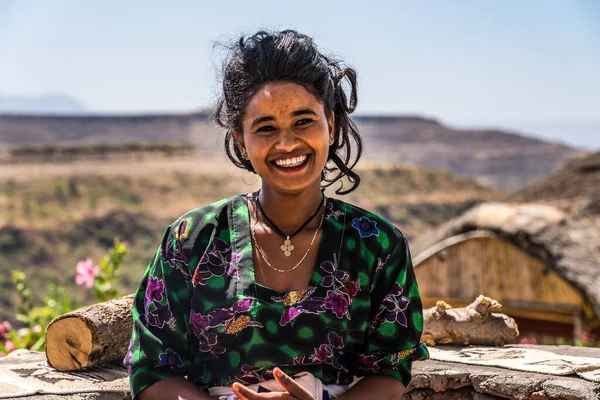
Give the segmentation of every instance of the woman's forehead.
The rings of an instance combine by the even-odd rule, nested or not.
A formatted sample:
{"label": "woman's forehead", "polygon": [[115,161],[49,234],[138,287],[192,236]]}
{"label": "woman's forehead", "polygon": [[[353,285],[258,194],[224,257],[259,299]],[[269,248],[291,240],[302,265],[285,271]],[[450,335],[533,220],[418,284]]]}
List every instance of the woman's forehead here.
{"label": "woman's forehead", "polygon": [[273,116],[289,116],[296,110],[309,108],[318,113],[318,108],[321,104],[316,97],[302,86],[298,84],[290,82],[270,82],[260,87],[253,96],[248,105],[245,116],[251,118],[264,115],[266,113],[273,114]]}

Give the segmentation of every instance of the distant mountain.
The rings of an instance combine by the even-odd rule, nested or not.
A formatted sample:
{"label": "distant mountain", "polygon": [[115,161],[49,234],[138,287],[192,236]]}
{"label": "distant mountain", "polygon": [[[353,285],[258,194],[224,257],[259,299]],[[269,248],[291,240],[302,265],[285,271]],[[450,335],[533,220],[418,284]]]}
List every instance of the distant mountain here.
{"label": "distant mountain", "polygon": [[[587,153],[561,144],[553,143],[500,130],[454,129],[444,125],[435,120],[414,116],[361,116],[354,118],[364,140],[364,152],[363,159],[366,163],[389,164],[411,164],[450,171],[465,176],[473,177],[479,181],[504,191],[510,191],[550,174],[562,166],[565,161]],[[191,143],[196,149],[206,152],[222,152],[221,134],[209,119],[209,113],[198,112],[189,114],[110,115],[78,116],[0,116],[0,150],[26,145],[61,144],[120,143],[140,141],[185,142]]]}
{"label": "distant mountain", "polygon": [[560,119],[548,121],[513,121],[509,120],[503,121],[464,121],[458,125],[470,129],[479,130],[485,127],[501,127],[502,130],[507,130],[520,132],[527,136],[540,138],[541,140],[552,141],[587,150],[596,151],[600,151],[600,118],[593,119],[589,119],[569,120],[562,120]]}
{"label": "distant mountain", "polygon": [[484,183],[504,191],[511,191],[547,175],[561,167],[567,161],[588,153],[562,144],[550,142],[499,129],[455,129],[428,118],[398,116],[372,116],[355,118],[365,142],[365,159],[372,162],[407,163],[447,170],[465,176],[471,176]]}
{"label": "distant mountain", "polygon": [[43,94],[37,97],[23,96],[4,96],[0,95],[0,114],[36,115],[73,114],[79,114],[88,112],[87,106],[80,100],[71,96],[59,93]]}

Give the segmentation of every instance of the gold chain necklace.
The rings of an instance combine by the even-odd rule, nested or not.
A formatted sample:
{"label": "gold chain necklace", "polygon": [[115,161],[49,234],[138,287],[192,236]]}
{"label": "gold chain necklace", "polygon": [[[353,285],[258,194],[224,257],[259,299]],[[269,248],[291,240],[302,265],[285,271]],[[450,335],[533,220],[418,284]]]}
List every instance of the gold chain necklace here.
{"label": "gold chain necklace", "polygon": [[317,235],[322,226],[323,221],[325,213],[326,198],[327,197],[323,196],[323,210],[320,221],[319,225],[315,231],[310,244],[304,255],[296,265],[290,269],[285,270],[274,267],[267,259],[262,249],[259,245],[255,235],[255,227],[258,222],[256,208],[257,208],[255,204],[254,208],[253,213],[254,222],[251,226],[251,233],[254,243],[259,255],[267,265],[269,267],[277,272],[284,273],[293,271],[299,267],[305,259],[309,253],[315,241]]}
{"label": "gold chain necklace", "polygon": [[[259,196],[260,190],[255,198],[255,202],[258,206],[261,213],[268,223],[273,230],[285,239],[283,243],[280,247],[281,250],[284,254],[287,257],[291,256],[292,252],[295,248],[291,241],[292,238],[298,234],[313,220],[320,210],[323,205],[324,207],[325,202],[319,204],[317,208],[314,212],[306,221],[302,223],[300,227],[296,229],[293,233],[289,234],[284,234],[281,230],[268,216],[262,207]],[[323,199],[326,197],[322,194]]]}

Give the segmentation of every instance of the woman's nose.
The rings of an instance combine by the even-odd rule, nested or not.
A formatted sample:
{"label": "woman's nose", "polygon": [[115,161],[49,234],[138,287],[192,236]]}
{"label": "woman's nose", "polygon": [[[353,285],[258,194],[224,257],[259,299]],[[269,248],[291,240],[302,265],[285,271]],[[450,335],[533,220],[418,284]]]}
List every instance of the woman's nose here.
{"label": "woman's nose", "polygon": [[296,145],[297,139],[295,135],[291,130],[287,129],[281,129],[277,138],[277,142],[276,144],[277,148],[284,150],[288,150],[293,149]]}

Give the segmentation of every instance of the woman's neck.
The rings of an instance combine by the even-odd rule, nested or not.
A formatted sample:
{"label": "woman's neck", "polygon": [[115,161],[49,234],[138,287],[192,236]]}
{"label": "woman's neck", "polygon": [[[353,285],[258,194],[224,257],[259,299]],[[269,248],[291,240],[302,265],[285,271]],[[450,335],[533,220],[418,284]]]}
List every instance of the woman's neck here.
{"label": "woman's neck", "polygon": [[[270,186],[263,183],[259,196],[259,200],[264,211],[280,230],[286,233],[290,233],[300,226],[312,215],[323,200],[323,196],[319,185],[314,185],[299,193],[290,194],[277,191]],[[311,226],[319,218],[315,218],[309,226]]]}

